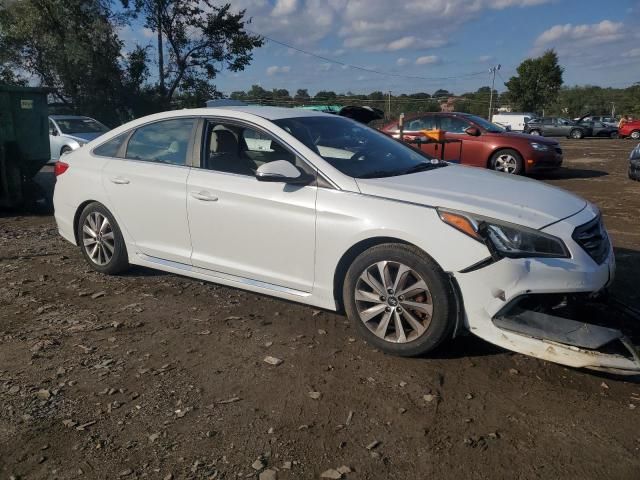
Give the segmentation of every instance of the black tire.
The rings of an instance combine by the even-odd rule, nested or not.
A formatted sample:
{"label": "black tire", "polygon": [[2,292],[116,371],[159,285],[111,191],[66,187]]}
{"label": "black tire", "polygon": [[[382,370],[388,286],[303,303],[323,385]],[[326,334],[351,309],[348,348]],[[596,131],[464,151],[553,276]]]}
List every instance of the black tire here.
{"label": "black tire", "polygon": [[[515,175],[521,175],[524,171],[524,160],[518,151],[511,149],[500,149],[493,153],[490,159],[489,164],[490,169]],[[505,164],[499,161],[504,157],[511,157],[515,163],[515,169],[506,170],[501,166]]]}
{"label": "black tire", "polygon": [[[94,270],[104,274],[115,275],[123,272],[129,268],[127,249],[120,229],[112,214],[101,203],[94,202],[87,205],[83,210],[79,218],[77,228],[77,237],[82,253],[90,267]],[[113,237],[113,252],[109,260],[103,264],[98,264],[91,256],[88,251],[89,247],[85,246],[84,240],[84,226],[89,215],[96,213],[108,220]]]}
{"label": "black tire", "polygon": [[640,139],[640,130],[635,130],[630,133],[630,138],[634,140],[636,140]]}
{"label": "black tire", "polygon": [[618,132],[611,132],[609,136],[613,139],[617,139],[619,137]]}
{"label": "black tire", "polygon": [[[370,344],[386,353],[407,357],[423,355],[433,350],[451,336],[456,322],[455,298],[448,278],[439,266],[426,254],[414,246],[396,243],[387,243],[371,247],[356,258],[348,269],[343,286],[343,298],[346,313],[358,333]],[[411,276],[415,271],[427,285],[432,308],[431,316],[426,315],[420,319],[428,323],[424,331],[419,336],[406,319],[408,311],[397,316],[402,319],[403,333],[410,331],[406,341],[398,342],[379,337],[370,328],[378,327],[385,313],[381,312],[377,326],[373,324],[374,317],[366,324],[361,318],[358,308],[367,309],[370,302],[363,302],[356,300],[355,295],[362,275],[377,263],[385,261],[392,265],[404,265],[412,269]],[[402,305],[408,310],[406,303],[401,302],[402,296],[396,298],[390,294],[386,301],[373,303],[387,305],[393,298],[399,313]],[[394,311],[389,322],[391,335],[397,335],[394,320]],[[416,300],[416,297],[408,297],[408,301]],[[372,289],[374,296],[376,291]]]}
{"label": "black tire", "polygon": [[531,135],[537,136],[541,136],[542,134],[540,130],[536,129],[533,129],[528,132]]}
{"label": "black tire", "polygon": [[63,146],[61,149],[60,153],[60,157],[65,154],[72,151],[72,148],[68,146]]}
{"label": "black tire", "polygon": [[582,130],[578,129],[574,129],[570,131],[569,137],[573,139],[581,139],[584,137],[584,133]]}

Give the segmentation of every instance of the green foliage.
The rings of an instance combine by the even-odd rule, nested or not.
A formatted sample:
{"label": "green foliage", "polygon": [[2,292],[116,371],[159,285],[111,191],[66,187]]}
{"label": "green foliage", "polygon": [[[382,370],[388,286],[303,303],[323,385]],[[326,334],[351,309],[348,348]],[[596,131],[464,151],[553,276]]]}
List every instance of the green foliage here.
{"label": "green foliage", "polygon": [[562,76],[564,70],[558,63],[557,54],[552,50],[548,50],[542,56],[525,60],[517,68],[518,75],[513,77],[505,84],[508,89],[507,96],[514,107],[520,111],[540,112],[556,102],[563,80]]}
{"label": "green foliage", "polygon": [[76,111],[95,116],[105,122],[112,124],[117,123],[127,114],[122,108],[123,81],[124,73],[120,60],[121,43],[115,31],[117,20],[110,12],[108,2],[97,0],[24,0],[10,4],[8,8],[0,10],[0,50],[3,54],[2,63],[6,73],[2,77],[15,80],[19,71],[39,80],[42,85],[52,88],[57,101]]}

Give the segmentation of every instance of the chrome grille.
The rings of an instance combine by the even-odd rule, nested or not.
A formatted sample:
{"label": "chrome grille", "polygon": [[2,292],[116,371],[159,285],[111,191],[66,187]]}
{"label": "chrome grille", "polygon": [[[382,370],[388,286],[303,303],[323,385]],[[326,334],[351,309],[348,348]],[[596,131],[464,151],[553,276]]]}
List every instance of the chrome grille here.
{"label": "chrome grille", "polygon": [[589,222],[576,228],[573,234],[573,238],[598,264],[602,264],[607,258],[610,248],[610,241],[607,233],[600,216],[598,216]]}

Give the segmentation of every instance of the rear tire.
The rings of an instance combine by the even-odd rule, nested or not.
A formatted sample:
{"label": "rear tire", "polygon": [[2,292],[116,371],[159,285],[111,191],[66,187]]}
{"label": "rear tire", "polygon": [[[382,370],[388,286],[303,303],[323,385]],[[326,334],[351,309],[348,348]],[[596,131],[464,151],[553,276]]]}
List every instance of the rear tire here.
{"label": "rear tire", "polygon": [[358,256],[348,269],[343,286],[343,297],[346,312],[356,331],[370,344],[387,353],[402,356],[418,356],[431,351],[452,335],[455,324],[455,298],[447,276],[431,258],[416,247],[404,244],[388,243],[372,247]]}
{"label": "rear tire", "polygon": [[72,151],[72,148],[68,146],[63,146],[61,149],[60,153],[60,157],[65,154]]}
{"label": "rear tire", "polygon": [[611,132],[610,134],[610,138],[615,139],[617,139],[619,136],[617,132]]}
{"label": "rear tire", "polygon": [[528,134],[536,136],[541,136],[541,131],[536,129],[534,129],[528,132],[530,133]]}
{"label": "rear tire", "polygon": [[127,249],[121,231],[113,216],[102,204],[95,202],[86,206],[80,215],[77,227],[77,238],[86,261],[93,270],[105,274],[113,275],[121,273],[129,267]]}
{"label": "rear tire", "polygon": [[636,140],[640,139],[640,130],[635,130],[630,133],[630,138]]}
{"label": "rear tire", "polygon": [[510,149],[502,149],[495,152],[491,157],[489,164],[492,170],[515,175],[519,175],[523,173],[524,169],[524,162],[522,156],[516,150]]}
{"label": "rear tire", "polygon": [[584,136],[584,134],[582,130],[578,129],[572,129],[570,133],[570,138],[575,139],[582,139]]}

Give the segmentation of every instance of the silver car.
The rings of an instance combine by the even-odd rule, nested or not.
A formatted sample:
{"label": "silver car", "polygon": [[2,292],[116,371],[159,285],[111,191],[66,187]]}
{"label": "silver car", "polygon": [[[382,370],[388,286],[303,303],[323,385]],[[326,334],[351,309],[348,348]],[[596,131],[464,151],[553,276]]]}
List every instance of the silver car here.
{"label": "silver car", "polygon": [[60,157],[63,154],[76,149],[106,132],[110,129],[93,118],[83,116],[53,115],[49,117],[49,134],[51,157],[51,163],[56,162]]}

